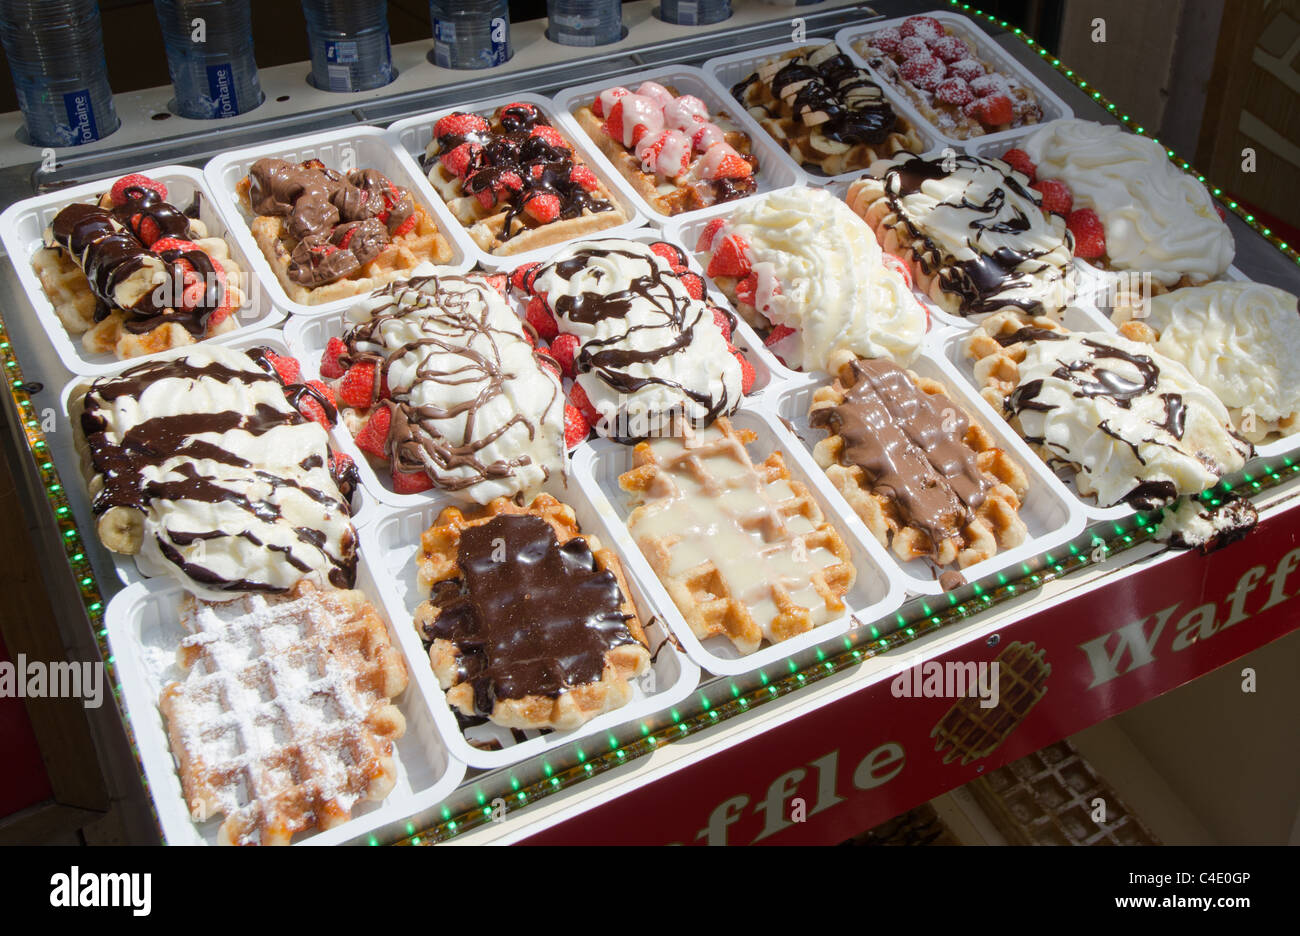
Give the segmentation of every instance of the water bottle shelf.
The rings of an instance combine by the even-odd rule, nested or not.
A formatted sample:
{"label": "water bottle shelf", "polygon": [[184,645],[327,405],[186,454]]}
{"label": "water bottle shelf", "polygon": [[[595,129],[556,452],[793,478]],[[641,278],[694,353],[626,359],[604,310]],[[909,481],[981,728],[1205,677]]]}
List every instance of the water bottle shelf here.
{"label": "water bottle shelf", "polygon": [[310,61],[259,70],[265,101],[259,108],[227,119],[198,120],[179,117],[168,108],[174,93],[171,85],[114,96],[122,127],[108,138],[77,147],[44,151],[26,142],[21,112],[0,113],[0,208],[43,189],[163,162],[202,164],[217,152],[268,140],[356,123],[386,124],[400,117],[523,90],[550,94],[579,80],[593,80],[637,67],[672,61],[696,63],[719,53],[790,41],[797,16],[807,37],[832,35],[845,25],[880,17],[870,6],[857,0],[826,0],[814,6],[786,7],[762,3],[736,4],[733,16],[717,24],[693,27],[665,23],[654,16],[659,0],[635,0],[622,5],[627,36],[617,43],[591,48],[564,46],[545,39],[546,19],[510,24],[514,55],[506,64],[483,70],[462,71],[438,67],[430,61],[433,38],[391,47],[396,80],[371,92],[335,93],[312,87]]}

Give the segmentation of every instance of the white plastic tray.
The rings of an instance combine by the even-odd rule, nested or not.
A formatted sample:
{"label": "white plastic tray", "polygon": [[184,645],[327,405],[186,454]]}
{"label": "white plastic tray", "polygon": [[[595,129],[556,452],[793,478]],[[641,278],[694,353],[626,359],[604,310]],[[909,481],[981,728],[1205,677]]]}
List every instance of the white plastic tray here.
{"label": "white plastic tray", "polygon": [[[732,87],[752,74],[762,65],[793,49],[815,47],[835,42],[825,38],[811,38],[801,42],[790,42],[749,51],[710,58],[703,66],[706,75],[721,94],[758,127],[757,122],[729,92]],[[916,129],[923,142],[920,152],[928,152],[942,145],[939,138],[903,94],[899,93],[872,71],[872,77],[880,87],[890,105]],[[797,171],[801,181],[813,184],[852,180],[866,174],[867,167],[831,176],[823,174],[819,169],[797,165]],[[795,167],[794,159],[773,140],[773,145],[784,154],[788,163]],[[760,126],[760,130],[765,138],[772,139]],[[863,65],[855,59],[855,64]]]}
{"label": "white plastic tray", "polygon": [[[177,615],[184,592],[179,586],[136,583],[117,594],[108,605],[106,616],[107,637],[122,685],[122,701],[133,728],[141,759],[167,844],[214,845],[222,817],[197,824],[190,815],[157,701],[164,685],[183,676],[175,661],[175,650],[185,633]],[[422,660],[408,658],[409,685],[395,701],[407,721],[404,736],[395,742],[396,786],[384,801],[357,803],[350,820],[336,828],[297,838],[294,844],[328,845],[364,841],[371,835],[380,840],[401,836],[408,821],[434,820],[433,809],[461,783],[466,766],[450,755],[437,730],[433,714],[438,704],[428,697],[425,686],[414,676]],[[370,571],[363,562],[357,584],[383,614]],[[391,620],[386,620],[395,646],[401,646]]]}
{"label": "white plastic tray", "polygon": [[628,496],[619,488],[618,476],[633,467],[633,448],[603,439],[579,448],[574,457],[574,476],[603,516],[609,516],[609,526],[625,562],[642,583],[655,605],[661,610],[689,656],[704,669],[716,675],[735,675],[755,671],[779,662],[803,650],[843,634],[854,627],[867,625],[898,609],[903,604],[906,580],[858,518],[835,501],[832,486],[798,441],[771,414],[760,408],[744,408],[729,418],[735,428],[754,430],[758,439],[748,447],[752,458],[759,463],[774,450],[782,451],[792,478],[806,484],[848,547],[857,571],[856,582],[845,597],[846,613],[799,636],[774,644],[769,644],[748,655],[740,655],[728,638],[719,635],[702,642],[695,636],[624,524],[630,512]]}
{"label": "white plastic tray", "polygon": [[[229,346],[242,350],[259,346],[270,347],[278,353],[288,355],[292,354],[281,330],[269,328],[258,331],[239,332],[236,340],[229,342]],[[141,572],[132,556],[106,550],[112,559],[118,578],[126,585],[147,581],[172,582],[166,577],[152,579]],[[69,431],[80,432],[80,428],[72,423],[70,410],[74,395],[78,392],[84,393],[93,381],[83,377],[74,377],[66,383],[60,394],[61,414]],[[356,528],[369,521],[375,511],[369,506],[374,499],[361,484],[356,487],[351,500],[353,523]],[[362,472],[368,468],[353,450],[352,441],[346,429],[339,422],[329,430],[331,445],[337,450],[351,455]],[[179,348],[149,358],[165,359],[182,355],[190,348]],[[120,371],[134,365],[139,359],[121,362]],[[77,479],[83,486],[88,482],[79,469]],[[315,373],[307,374],[304,366],[304,379],[314,379]]]}
{"label": "white plastic tray", "polygon": [[314,306],[290,300],[248,227],[252,219],[239,202],[235,188],[258,159],[272,157],[298,162],[315,158],[334,169],[346,164],[354,168],[371,168],[380,171],[395,184],[407,190],[430,215],[450,245],[453,256],[441,269],[462,271],[470,266],[469,242],[460,226],[438,198],[430,199],[420,184],[424,176],[411,158],[390,144],[383,130],[367,126],[351,126],[222,153],[208,162],[204,170],[208,185],[215,194],[217,206],[275,302],[294,315],[320,315],[349,306],[357,297],[349,297]]}
{"label": "white plastic tray", "polygon": [[628,221],[595,233],[600,236],[630,232],[646,224],[639,201],[630,197],[625,189],[617,184],[622,178],[599,158],[585,136],[561,121],[551,100],[535,94],[519,93],[405,118],[391,125],[384,133],[390,144],[408,156],[416,169],[418,190],[424,199],[441,205],[461,234],[468,256],[482,267],[495,270],[512,268],[522,263],[539,260],[559,249],[561,244],[584,238],[576,236],[561,242],[507,256],[499,256],[486,252],[473,241],[468,232],[450,213],[439,194],[420,167],[420,161],[432,139],[434,127],[439,119],[453,112],[471,112],[488,118],[498,107],[515,102],[533,103],[573,146],[584,162],[588,164],[628,216]]}
{"label": "white plastic tray", "polygon": [[[362,552],[385,573],[378,590],[411,665],[412,680],[419,683],[423,695],[430,700],[433,718],[448,749],[459,759],[474,767],[489,769],[510,765],[661,711],[683,700],[699,684],[699,668],[673,645],[665,628],[663,612],[622,557],[626,578],[647,635],[654,660],[650,673],[633,681],[634,697],[627,705],[592,719],[579,729],[565,732],[525,732],[526,739],[517,741],[512,731],[487,723],[461,731],[455,715],[439,685],[414,624],[414,612],[424,599],[417,585],[417,561],[422,533],[433,523],[442,509],[457,502],[444,495],[425,498],[422,506],[388,508],[362,532]],[[605,547],[621,552],[610,532],[609,518],[592,505],[578,485],[547,484],[548,491],[573,508],[583,533],[596,535]],[[498,741],[500,750],[483,750],[469,741]]]}
{"label": "white plastic tray", "polygon": [[[1048,121],[1073,116],[1072,109],[1031,72],[995,42],[969,18],[952,11],[926,11],[925,15],[936,18],[976,50],[979,58],[1000,72],[1011,73],[1033,88],[1038,97],[1042,118],[1039,123],[961,140],[947,135],[917,113],[923,124],[940,144],[969,149],[976,144],[1007,141],[1027,134]],[[895,87],[885,76],[878,73],[869,65],[869,57],[858,50],[854,43],[885,28],[900,25],[908,16],[845,27],[836,33],[836,41],[858,64],[871,70],[881,85],[912,103],[905,90]]]}
{"label": "white plastic tray", "polygon": [[[293,317],[285,324],[284,333],[290,353],[300,361],[307,380],[319,377],[319,364],[330,337],[342,337],[350,325],[341,311],[320,318]],[[429,493],[402,494],[394,491],[389,473],[376,471],[366,455],[356,445],[348,430],[340,423],[335,429],[335,441],[343,451],[352,456],[358,467],[364,488],[378,502],[397,507],[420,506],[428,503]],[[774,392],[790,373],[773,358],[750,328],[737,316],[737,326],[733,332],[731,343],[744,350],[755,371],[755,381],[746,401],[752,401]],[[672,239],[650,228],[640,228],[624,234],[621,238],[646,243]],[[715,290],[708,290],[707,299],[726,310],[731,308],[724,295]],[[526,305],[512,291],[507,302],[522,319]],[[689,250],[685,250],[691,269],[703,277]],[[594,242],[619,236],[611,235],[583,240]]]}
{"label": "white plastic tray", "polygon": [[[118,370],[127,364],[157,358],[162,352],[120,360],[111,352],[93,353],[85,349],[80,336],[72,336],[60,321],[31,264],[31,258],[43,245],[44,232],[60,210],[76,202],[93,203],[121,176],[116,175],[16,202],[0,215],[0,239],[45,332],[67,370],[73,374],[96,376]],[[187,166],[171,165],[141,170],[144,174],[167,185],[168,202],[182,209],[191,203],[196,192],[201,194],[200,218],[211,237],[224,237],[242,273],[237,282],[247,299],[236,314],[241,327],[206,340],[226,345],[248,330],[264,327],[280,320],[285,313],[274,305],[252,262],[261,257],[258,251],[250,253],[226,221],[202,172]]]}
{"label": "white plastic tray", "polygon": [[[556,94],[554,102],[567,131],[586,141],[589,137],[574,115],[577,110],[589,103],[603,90],[620,85],[633,90],[644,81],[653,81],[672,87],[680,94],[690,94],[702,99],[712,116],[724,111],[735,126],[750,137],[751,148],[759,163],[756,192],[748,197],[787,186],[798,180],[802,174],[782,148],[753,120],[741,105],[715,84],[697,67],[673,64],[656,68],[636,71],[568,88]],[[662,225],[678,218],[699,212],[684,212],[676,216],[666,215],[652,208],[624,176],[611,163],[594,140],[589,146],[617,180],[618,185],[648,219]],[[733,204],[744,199],[736,199],[726,204]]]}
{"label": "white plastic tray", "polygon": [[[1081,505],[1005,421],[982,413],[976,403],[979,397],[942,356],[926,352],[908,367],[918,375],[941,382],[947,389],[947,396],[995,435],[998,446],[1009,453],[1025,470],[1030,485],[1018,513],[1028,529],[1028,537],[1020,546],[997,552],[993,557],[960,570],[955,565],[940,568],[923,558],[904,563],[892,550],[886,551],[906,580],[907,590],[914,594],[941,594],[938,575],[950,568],[961,573],[968,581],[975,581],[1054,549],[1069,541],[1084,529],[1086,518]],[[804,444],[809,454],[826,435],[826,430],[811,428],[807,414],[815,391],[828,382],[817,378],[802,385],[785,388],[775,400],[775,412]],[[855,514],[836,489],[829,497],[833,510],[841,516]]]}

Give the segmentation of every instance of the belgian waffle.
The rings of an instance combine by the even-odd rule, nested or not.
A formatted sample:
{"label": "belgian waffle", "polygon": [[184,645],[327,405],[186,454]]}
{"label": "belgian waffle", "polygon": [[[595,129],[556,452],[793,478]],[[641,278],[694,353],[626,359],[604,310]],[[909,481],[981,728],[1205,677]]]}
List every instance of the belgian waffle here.
{"label": "belgian waffle", "polygon": [[484,718],[508,728],[571,730],[596,716],[626,704],[633,696],[632,680],[647,673],[651,664],[647,642],[618,558],[590,534],[582,534],[571,508],[543,493],[525,508],[502,496],[467,515],[456,507],[445,508],[421,538],[417,584],[431,598],[416,608],[415,625],[428,649],[431,663],[450,704],[464,716]]}
{"label": "belgian waffle", "polygon": [[857,576],[847,547],[804,484],[792,479],[779,451],[755,466],[744,446],[757,438],[752,431],[734,429],[726,418],[720,418],[708,429],[679,438],[664,438],[639,443],[634,450],[634,467],[618,478],[634,507],[626,525],[696,636],[701,640],[725,635],[742,655],[755,652],[765,640],[778,642],[810,630],[846,610],[844,598]]}
{"label": "belgian waffle", "polygon": [[1022,543],[1028,533],[1018,511],[1029,484],[1023,470],[967,412],[948,398],[943,384],[902,369],[883,359],[865,362],[839,352],[831,360],[836,381],[815,391],[809,414],[812,425],[825,427],[832,434],[815,445],[814,458],[878,540],[904,561],[925,557],[941,566],[956,562],[962,569]]}
{"label": "belgian waffle", "polygon": [[1023,361],[1027,348],[1026,343],[1011,341],[1012,337],[1026,327],[1049,333],[1067,334],[1067,330],[1055,319],[1043,316],[1027,318],[1008,310],[986,319],[977,331],[973,332],[966,346],[968,356],[974,363],[974,376],[982,397],[999,413],[1004,412],[1004,402],[1019,385],[1019,363]]}
{"label": "belgian waffle", "polygon": [[[1086,846],[1119,845],[1156,845],[1163,844],[1109,784],[1068,740],[1062,740],[976,779],[968,786],[977,801],[1009,843],[1025,845],[1063,845]],[[1104,801],[1105,817],[1101,822],[1094,818],[1097,798]]]}
{"label": "belgian waffle", "polygon": [[[791,50],[760,65],[755,73],[733,87],[730,92],[797,163],[831,176],[865,168],[875,161],[903,151],[920,152],[926,148],[920,133],[901,115],[897,114],[866,71],[855,67],[833,43]],[[845,132],[829,130],[844,120]]]}
{"label": "belgian waffle", "polygon": [[304,579],[284,598],[250,594],[224,603],[208,603],[186,596],[181,616],[188,633],[177,653],[186,677],[165,687],[159,700],[185,796],[197,822],[224,815],[218,834],[220,844],[288,844],[294,835],[312,828],[328,829],[347,821],[356,802],[383,800],[397,779],[392,743],[405,732],[405,719],[390,700],[404,691],[408,676],[400,653],[391,646],[385,625],[360,591],[320,590]]}
{"label": "belgian waffle", "polygon": [[1045,660],[1045,651],[1037,648],[1033,642],[1025,644],[1013,640],[997,655],[999,693],[997,706],[983,709],[980,697],[972,696],[958,699],[933,728],[930,736],[936,739],[935,752],[943,752],[942,761],[946,764],[959,758],[962,765],[992,754],[1046,693],[1045,681],[1052,667]]}

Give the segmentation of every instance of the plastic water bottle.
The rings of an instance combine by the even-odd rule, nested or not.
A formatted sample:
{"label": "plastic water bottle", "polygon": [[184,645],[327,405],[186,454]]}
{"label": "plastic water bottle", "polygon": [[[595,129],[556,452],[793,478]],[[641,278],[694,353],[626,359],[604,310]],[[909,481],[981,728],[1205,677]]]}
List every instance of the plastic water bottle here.
{"label": "plastic water bottle", "polygon": [[661,0],[659,8],[659,18],[666,22],[690,26],[714,24],[725,20],[731,16],[732,12],[730,0]]}
{"label": "plastic water bottle", "polygon": [[232,117],[256,108],[263,101],[254,54],[251,25],[250,0],[154,0],[163,35],[171,78],[176,94],[176,110],[182,116],[201,119]]}
{"label": "plastic water bottle", "polygon": [[433,28],[434,42],[433,61],[441,67],[460,69],[476,69],[493,67],[507,62],[513,54],[510,39],[508,0],[430,0],[430,16]]}
{"label": "plastic water bottle", "polygon": [[597,46],[619,41],[623,36],[620,0],[548,0],[548,26],[546,32],[547,38],[556,43],[575,46]]}
{"label": "plastic water bottle", "polygon": [[0,35],[12,74],[17,98],[24,117],[30,142],[39,146],[72,146],[91,142],[113,133],[119,126],[108,82],[98,3],[93,0],[0,0]]}
{"label": "plastic water bottle", "polygon": [[312,65],[312,83],[318,88],[340,92],[364,91],[384,86],[393,80],[386,0],[301,0],[306,20]]}

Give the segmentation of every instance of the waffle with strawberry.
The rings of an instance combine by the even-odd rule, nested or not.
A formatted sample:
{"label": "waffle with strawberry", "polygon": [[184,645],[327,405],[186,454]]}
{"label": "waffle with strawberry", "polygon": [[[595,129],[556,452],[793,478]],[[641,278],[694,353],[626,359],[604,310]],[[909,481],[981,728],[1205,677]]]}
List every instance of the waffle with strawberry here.
{"label": "waffle with strawberry", "polygon": [[908,96],[924,118],[947,137],[962,140],[1038,123],[1044,117],[1035,91],[1012,72],[1001,70],[978,56],[975,47],[933,16],[912,16],[897,26],[890,26],[871,33],[853,44],[875,71]]}
{"label": "waffle with strawberry", "polygon": [[630,215],[535,104],[518,101],[498,108],[489,116],[459,111],[438,119],[422,163],[434,188],[480,248],[494,255],[509,256],[583,236],[628,222]]}
{"label": "waffle with strawberry", "polygon": [[375,169],[353,169],[345,173],[328,168],[318,158],[296,163],[276,158],[257,159],[235,189],[242,208],[251,216],[250,229],[290,301],[310,305],[327,303],[367,292],[410,273],[423,262],[446,264],[452,259],[451,245],[426,210],[404,189]]}
{"label": "waffle with strawberry", "polygon": [[756,191],[759,167],[748,136],[722,110],[711,115],[706,104],[699,98],[653,81],[644,81],[633,92],[619,85],[606,89],[574,112],[576,120],[644,200],[657,212],[668,216],[743,197]]}
{"label": "waffle with strawberry", "polygon": [[187,212],[167,202],[166,184],[138,173],[120,178],[93,203],[72,203],[56,214],[44,236],[44,248],[36,251],[31,261],[46,296],[69,334],[80,335],[84,349],[91,353],[114,353],[120,360],[187,345],[237,328],[237,312],[246,302],[240,283],[242,273],[223,237],[210,236],[206,225],[197,217],[199,201]]}
{"label": "waffle with strawberry", "polygon": [[343,421],[373,466],[386,469],[395,494],[412,494],[435,488],[480,503],[516,495],[533,496],[548,478],[564,474],[566,422],[578,414],[566,404],[559,379],[536,350],[519,319],[505,302],[505,277],[436,275],[431,266],[419,269],[413,277],[378,289],[349,312],[352,325],[344,335],[329,339],[319,368],[335,394]]}

